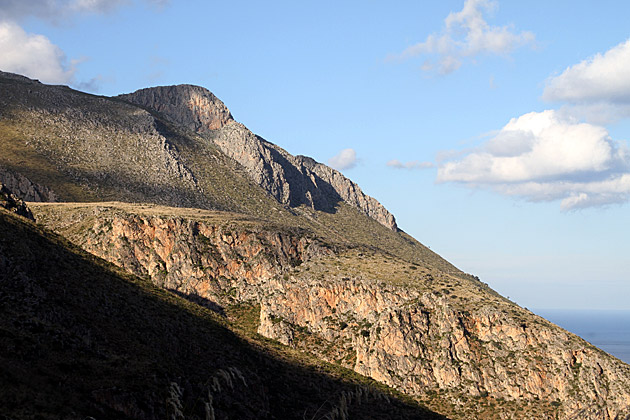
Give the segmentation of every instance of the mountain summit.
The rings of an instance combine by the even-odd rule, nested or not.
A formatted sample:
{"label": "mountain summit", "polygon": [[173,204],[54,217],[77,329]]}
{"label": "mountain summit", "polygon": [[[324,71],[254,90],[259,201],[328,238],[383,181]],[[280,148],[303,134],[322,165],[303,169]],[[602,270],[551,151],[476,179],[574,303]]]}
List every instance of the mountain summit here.
{"label": "mountain summit", "polygon": [[310,158],[302,156],[293,156],[281,148],[255,135],[243,125],[235,122],[226,106],[207,89],[190,85],[178,85],[142,89],[132,93],[117,97],[158,113],[171,121],[211,140],[228,156],[234,159],[244,167],[251,178],[283,205],[294,207],[305,205],[317,210],[332,211],[336,203],[342,200],[392,230],[397,229],[394,216],[375,199],[364,194],[358,186],[339,172]]}

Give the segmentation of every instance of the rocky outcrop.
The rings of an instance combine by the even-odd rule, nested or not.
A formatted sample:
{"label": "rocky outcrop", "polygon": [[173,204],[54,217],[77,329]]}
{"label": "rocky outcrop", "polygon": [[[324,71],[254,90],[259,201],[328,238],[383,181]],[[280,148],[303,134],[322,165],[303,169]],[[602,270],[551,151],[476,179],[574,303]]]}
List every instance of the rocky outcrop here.
{"label": "rocky outcrop", "polygon": [[175,123],[181,125],[213,140],[223,153],[234,159],[244,167],[251,178],[283,205],[294,207],[305,205],[317,210],[334,212],[337,202],[344,201],[390,229],[397,230],[394,216],[375,199],[364,194],[359,186],[334,169],[303,156],[294,156],[277,146],[255,135],[243,125],[235,122],[224,104],[210,92],[203,88],[187,85],[143,89],[130,94],[120,95],[122,99],[158,112]]}
{"label": "rocky outcrop", "polygon": [[[295,266],[317,256],[330,254],[332,251],[315,240],[289,233],[258,228],[245,228],[235,225],[197,221],[181,218],[116,214],[109,213],[95,218],[84,236],[77,239],[84,249],[139,276],[148,276],[156,284],[190,298],[201,297],[200,301],[215,309],[236,302],[259,301],[263,290],[263,284],[289,267]],[[95,213],[107,212],[106,208],[96,207]]]}
{"label": "rocky outcrop", "polygon": [[192,85],[176,85],[142,89],[130,94],[119,95],[120,98],[158,112],[188,129],[197,132],[219,129],[229,122],[234,121],[227,107],[216,96],[206,89]]}
{"label": "rocky outcrop", "polygon": [[4,184],[0,183],[0,207],[24,217],[34,221],[35,220],[31,211],[21,198],[12,193]]}
{"label": "rocky outcrop", "polygon": [[33,182],[23,175],[17,172],[14,172],[0,166],[0,182],[4,184],[9,189],[22,198],[27,201],[40,202],[53,202],[57,201],[56,195],[50,188]]}
{"label": "rocky outcrop", "polygon": [[398,230],[394,216],[382,205],[374,198],[363,193],[357,184],[344,176],[338,171],[330,167],[320,163],[309,157],[299,155],[294,157],[296,167],[303,168],[302,171],[311,179],[321,179],[325,184],[330,185],[343,201],[360,210],[365,214],[385,226],[395,231]]}

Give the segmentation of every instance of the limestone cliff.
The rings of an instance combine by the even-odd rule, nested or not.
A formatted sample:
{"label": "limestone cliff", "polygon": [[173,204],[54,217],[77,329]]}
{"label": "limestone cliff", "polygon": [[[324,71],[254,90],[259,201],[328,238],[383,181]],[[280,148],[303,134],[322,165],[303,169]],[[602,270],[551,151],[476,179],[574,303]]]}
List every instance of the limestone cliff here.
{"label": "limestone cliff", "polygon": [[34,206],[38,219],[68,236],[89,251],[136,274],[149,276],[154,282],[221,312],[233,305],[248,302],[261,305],[258,333],[346,367],[417,397],[433,409],[456,419],[568,419],[618,420],[630,415],[630,367],[564,330],[501,297],[479,281],[422,264],[410,262],[375,249],[347,248],[326,243],[311,232],[279,226],[264,225],[258,220],[220,213],[179,211],[113,204],[75,206],[44,204]]}
{"label": "limestone cliff", "polygon": [[[422,285],[429,276],[415,284],[393,285],[387,275],[369,276],[346,268],[345,257],[311,263],[292,271],[290,276],[276,277],[267,285],[262,305],[259,332],[264,335],[315,352],[324,359],[334,361],[410,394],[420,396],[439,395],[455,402],[451,410],[458,418],[479,419],[479,410],[505,403],[502,412],[485,418],[626,419],[630,414],[630,367],[611,357],[578,337],[515,305],[500,299],[483,298],[484,293],[479,290],[477,298],[465,296],[458,287],[448,294],[431,291]],[[459,281],[451,276],[429,280],[435,285],[455,284]],[[337,270],[323,269],[338,260]],[[362,258],[377,261],[378,256]]]}
{"label": "limestone cliff", "polygon": [[206,89],[192,85],[179,85],[140,89],[132,94],[118,96],[128,101],[151,109],[167,116],[174,121],[192,131],[201,132],[218,129],[233,120],[228,108],[214,95]]}
{"label": "limestone cliff", "polygon": [[206,89],[188,85],[180,85],[143,89],[130,94],[120,95],[122,99],[158,112],[174,122],[211,139],[226,154],[242,165],[253,180],[283,205],[294,207],[304,205],[327,212],[334,211],[335,204],[342,200],[394,231],[397,227],[394,217],[375,199],[363,193],[359,186],[334,169],[303,156],[293,156],[281,148],[255,135],[243,125],[234,121],[225,105]]}
{"label": "limestone cliff", "polygon": [[75,233],[69,237],[88,251],[117,265],[137,275],[150,277],[155,284],[186,296],[199,296],[217,308],[233,303],[261,299],[261,285],[283,272],[286,267],[299,265],[315,256],[332,254],[332,250],[310,235],[299,234],[297,230],[279,227],[275,230],[252,219],[244,219],[215,212],[197,212],[193,220],[189,215],[177,217],[164,217],[153,212],[149,206],[137,207],[118,204],[99,204],[77,205],[70,212],[65,205],[55,206],[36,206],[41,221],[63,233],[68,229]]}

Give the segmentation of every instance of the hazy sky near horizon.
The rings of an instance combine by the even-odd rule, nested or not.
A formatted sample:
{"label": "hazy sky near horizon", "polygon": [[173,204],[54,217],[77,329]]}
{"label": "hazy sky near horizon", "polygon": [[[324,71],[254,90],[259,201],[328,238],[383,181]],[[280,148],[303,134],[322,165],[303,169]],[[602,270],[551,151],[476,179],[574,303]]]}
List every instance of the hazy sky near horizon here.
{"label": "hazy sky near horizon", "polygon": [[337,167],[395,214],[400,227],[463,270],[476,275],[500,293],[529,308],[630,309],[630,146],[630,31],[627,24],[630,5],[622,1],[537,1],[522,2],[481,0],[426,2],[325,1],[311,2],[277,1],[75,0],[0,0],[0,69],[102,95],[116,95],[149,86],[188,83],[205,86],[225,102],[236,119],[261,136],[295,154],[304,154]]}

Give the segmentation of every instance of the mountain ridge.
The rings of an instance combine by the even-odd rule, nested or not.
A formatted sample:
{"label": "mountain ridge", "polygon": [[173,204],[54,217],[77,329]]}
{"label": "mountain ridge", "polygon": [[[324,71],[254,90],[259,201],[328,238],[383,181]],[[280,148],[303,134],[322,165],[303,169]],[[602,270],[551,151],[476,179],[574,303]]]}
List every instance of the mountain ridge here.
{"label": "mountain ridge", "polygon": [[210,139],[221,148],[224,153],[243,165],[253,180],[267,191],[282,204],[292,207],[296,207],[303,204],[317,210],[331,211],[336,201],[341,199],[392,230],[398,229],[393,215],[376,200],[364,194],[359,186],[339,172],[308,157],[291,155],[283,149],[261,138],[233,119],[227,107],[207,89],[192,85],[175,85],[141,89],[135,92],[116,96],[129,102],[157,112],[174,122]]}

